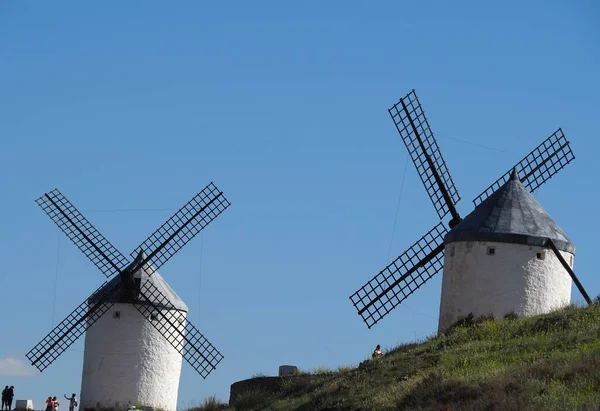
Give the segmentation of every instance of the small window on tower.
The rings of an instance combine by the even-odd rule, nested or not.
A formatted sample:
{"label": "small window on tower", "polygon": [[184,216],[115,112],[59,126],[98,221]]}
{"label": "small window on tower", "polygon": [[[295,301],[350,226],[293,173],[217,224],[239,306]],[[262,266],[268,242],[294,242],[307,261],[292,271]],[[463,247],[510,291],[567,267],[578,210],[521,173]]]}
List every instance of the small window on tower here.
{"label": "small window on tower", "polygon": [[119,311],[114,311],[113,314],[113,318],[118,319],[121,317],[121,312]]}
{"label": "small window on tower", "polygon": [[571,254],[570,259],[570,266],[573,267],[573,257]]}
{"label": "small window on tower", "polygon": [[454,257],[455,253],[454,252],[454,246],[451,246],[450,245],[449,250],[450,257]]}
{"label": "small window on tower", "polygon": [[544,260],[545,258],[545,253],[542,251],[538,252],[537,251],[536,258],[540,260]]}
{"label": "small window on tower", "polygon": [[488,247],[487,252],[488,255],[494,255],[496,254],[496,250],[495,247]]}

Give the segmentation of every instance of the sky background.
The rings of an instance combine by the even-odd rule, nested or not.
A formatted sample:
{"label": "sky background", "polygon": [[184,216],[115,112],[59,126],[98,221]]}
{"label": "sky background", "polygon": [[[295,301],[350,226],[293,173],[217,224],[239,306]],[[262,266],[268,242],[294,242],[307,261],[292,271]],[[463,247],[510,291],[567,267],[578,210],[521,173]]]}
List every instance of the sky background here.
{"label": "sky background", "polygon": [[[227,401],[231,383],[259,374],[276,375],[279,364],[293,364],[303,369],[358,364],[379,343],[387,347],[433,334],[437,328],[441,275],[436,276],[371,330],[365,326],[347,297],[439,221],[412,164],[386,110],[414,87],[417,92],[463,201],[457,207],[463,216],[472,209],[472,199],[549,135],[562,126],[577,159],[535,193],[540,202],[577,245],[575,270],[592,297],[600,293],[597,258],[600,107],[600,5],[592,0],[562,1],[446,2],[271,1],[253,2],[61,2],[5,1],[0,3],[0,280],[3,314],[0,342],[0,385],[16,385],[16,399],[33,399],[38,408],[46,396],[79,392],[83,355],[83,337],[43,373],[31,372],[24,354],[103,282],[103,276],[35,205],[36,197],[58,187],[118,249],[127,254],[211,180],[222,190],[233,205],[162,268],[161,273],[190,307],[189,318],[226,357],[205,381],[184,363],[178,405],[186,408],[213,394]],[[573,301],[584,301],[573,286]]]}

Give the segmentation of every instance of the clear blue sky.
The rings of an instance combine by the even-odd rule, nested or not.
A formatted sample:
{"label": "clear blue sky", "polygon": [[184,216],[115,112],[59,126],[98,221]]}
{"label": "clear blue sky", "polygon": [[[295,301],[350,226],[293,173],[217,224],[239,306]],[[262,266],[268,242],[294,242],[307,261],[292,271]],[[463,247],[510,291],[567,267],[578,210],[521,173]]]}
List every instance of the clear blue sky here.
{"label": "clear blue sky", "polygon": [[[35,198],[57,186],[116,247],[127,253],[208,182],[215,181],[233,205],[160,271],[190,307],[189,317],[226,358],[205,381],[184,364],[180,389],[180,406],[190,405],[213,393],[226,401],[230,384],[257,373],[276,374],[279,364],[294,364],[304,369],[357,364],[380,342],[386,348],[436,331],[441,278],[439,274],[373,329],[366,329],[347,297],[437,222],[437,216],[411,163],[408,167],[393,241],[390,245],[407,154],[386,109],[413,88],[417,90],[463,200],[458,205],[463,216],[471,210],[470,200],[555,130],[562,126],[578,158],[537,192],[536,197],[577,245],[575,269],[592,296],[600,293],[597,259],[600,104],[600,18],[596,1],[479,2],[241,2],[143,2],[49,3],[18,1],[0,3],[0,239],[0,285],[4,310],[0,340],[0,385],[15,384],[17,398],[32,398],[38,407],[46,396],[80,391],[83,338],[41,375],[5,376],[21,372],[17,360],[103,281],[103,277],[33,202]],[[156,211],[105,211],[148,208]],[[574,289],[573,300],[583,301]]]}

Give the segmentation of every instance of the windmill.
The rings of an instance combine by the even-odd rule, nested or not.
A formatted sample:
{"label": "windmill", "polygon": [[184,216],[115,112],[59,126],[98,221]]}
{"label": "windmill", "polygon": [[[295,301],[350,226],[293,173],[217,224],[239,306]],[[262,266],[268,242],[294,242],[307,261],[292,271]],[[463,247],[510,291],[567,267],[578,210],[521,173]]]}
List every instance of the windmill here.
{"label": "windmill", "polygon": [[[350,299],[369,329],[443,269],[442,292],[440,308],[439,332],[457,320],[470,314],[500,316],[512,311],[523,316],[538,314],[570,303],[571,280],[563,274],[566,269],[588,303],[589,299],[572,269],[575,246],[533,197],[532,193],[574,159],[569,143],[560,128],[527,155],[473,200],[476,209],[463,220],[456,209],[460,196],[447,167],[416,93],[412,90],[388,110],[441,221],[352,295]],[[449,213],[450,217],[446,228],[443,220]]]}
{"label": "windmill", "polygon": [[210,183],[130,253],[131,261],[122,254],[57,190],[52,190],[35,201],[61,230],[108,279],[26,354],[32,365],[43,371],[77,340],[82,334],[86,333],[80,407],[124,407],[137,403],[172,411],[176,409],[180,372],[183,357],[204,379],[224,357],[186,317],[187,307],[157,271],[165,263],[231,204],[214,184]]}

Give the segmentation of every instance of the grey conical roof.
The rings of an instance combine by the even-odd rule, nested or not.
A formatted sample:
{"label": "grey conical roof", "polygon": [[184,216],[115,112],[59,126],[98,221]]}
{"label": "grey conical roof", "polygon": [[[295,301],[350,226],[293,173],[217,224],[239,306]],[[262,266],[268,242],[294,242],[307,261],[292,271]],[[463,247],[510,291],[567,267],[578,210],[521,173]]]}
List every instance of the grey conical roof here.
{"label": "grey conical roof", "polygon": [[[166,297],[170,304],[178,310],[188,312],[188,307],[152,265],[148,263],[134,274],[134,278],[139,278],[141,283],[141,288],[148,281]],[[113,278],[103,287],[88,298],[88,303],[92,303],[97,301],[102,291],[121,283],[121,276],[118,275]],[[117,292],[111,294],[109,300],[114,303],[123,303],[128,302],[124,298],[121,292],[121,287],[119,287]],[[162,295],[159,299],[155,294],[150,293],[146,295],[156,307],[164,307],[165,304],[161,302]],[[132,268],[140,262],[144,260],[146,256],[144,252],[140,252],[136,258],[125,270]]]}
{"label": "grey conical roof", "polygon": [[543,246],[548,238],[552,239],[560,250],[574,253],[575,246],[565,233],[524,186],[519,179],[514,169],[510,180],[479,205],[463,220],[447,233],[444,240],[445,244],[462,241],[489,241]]}

